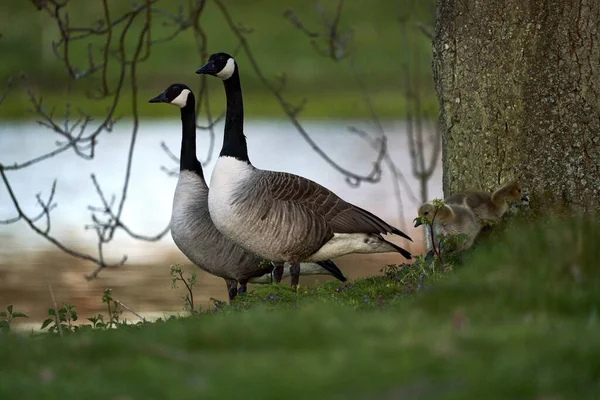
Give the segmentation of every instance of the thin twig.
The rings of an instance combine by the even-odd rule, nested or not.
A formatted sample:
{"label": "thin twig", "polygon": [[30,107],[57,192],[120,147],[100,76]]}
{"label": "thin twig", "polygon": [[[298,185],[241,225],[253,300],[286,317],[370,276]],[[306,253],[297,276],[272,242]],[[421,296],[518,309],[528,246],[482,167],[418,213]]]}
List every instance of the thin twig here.
{"label": "thin twig", "polygon": [[0,105],[4,102],[8,94],[8,92],[12,84],[13,77],[9,77],[6,82],[0,96]]}
{"label": "thin twig", "polygon": [[433,226],[439,209],[436,205],[434,214],[430,224],[429,225],[432,241],[432,245],[434,252],[434,254],[439,258],[442,269],[444,267],[444,263],[441,255],[441,251],[436,244],[436,238],[435,236]]}
{"label": "thin twig", "polygon": [[193,311],[194,309],[194,301],[192,288],[189,286],[185,278],[184,279],[183,272],[179,270],[178,274],[180,277],[180,279],[184,284],[185,285],[190,297],[190,306]]}
{"label": "thin twig", "polygon": [[144,322],[146,322],[145,318],[127,306],[119,300],[113,300],[117,303],[122,307],[136,316],[141,320]]}
{"label": "thin twig", "polygon": [[417,28],[428,38],[433,41],[433,37],[432,28],[430,27],[425,26],[423,23],[419,22],[417,24]]}
{"label": "thin twig", "polygon": [[[50,106],[31,89],[27,89],[32,111],[36,115],[38,124],[49,129],[59,137],[54,149],[25,161],[8,165],[0,163],[1,179],[17,212],[17,216],[0,221],[0,225],[25,221],[32,230],[69,255],[95,263],[97,268],[85,278],[93,280],[103,268],[123,265],[128,257],[124,255],[119,263],[109,264],[105,262],[103,254],[104,245],[113,239],[116,230],[120,229],[137,240],[158,241],[170,230],[168,225],[156,235],[148,236],[133,232],[121,219],[131,181],[131,172],[139,124],[137,89],[137,74],[138,64],[148,59],[153,41],[151,37],[152,15],[159,15],[173,25],[177,31],[183,31],[193,26],[196,32],[199,28],[198,20],[206,1],[199,0],[190,5],[189,13],[185,15],[182,1],[176,15],[154,7],[158,0],[144,0],[136,2],[128,9],[122,12],[111,11],[109,0],[101,0],[102,12],[98,21],[88,26],[73,26],[69,16],[69,0],[32,0],[34,6],[48,16],[58,29],[58,40],[52,43],[52,50],[63,65],[68,75],[67,89],[71,88],[72,80],[85,79],[95,75],[91,90],[86,93],[91,101],[108,99],[108,107],[102,120],[92,129],[89,125],[93,118],[80,109],[74,111],[70,104],[66,103],[64,115],[57,119],[54,106]],[[80,158],[90,160],[94,158],[99,135],[105,132],[111,132],[118,119],[114,113],[122,99],[122,94],[126,89],[127,83],[132,94],[131,107],[134,123],[131,134],[123,183],[118,199],[112,196],[109,202],[98,184],[94,183],[102,203],[102,208],[90,207],[92,223],[89,227],[95,230],[98,239],[97,256],[73,250],[51,235],[51,211],[57,206],[53,202],[54,184],[48,200],[44,202],[38,194],[36,198],[42,210],[40,214],[33,217],[26,215],[13,191],[5,171],[23,169],[72,150]],[[74,60],[74,54],[80,52],[77,42],[87,49],[82,68]],[[35,224],[41,219],[45,219],[45,228],[40,228]],[[5,89],[0,95],[0,102],[6,97]],[[209,130],[215,123],[209,118]],[[128,44],[133,42],[138,44],[132,48]],[[5,88],[11,84],[8,80]]]}
{"label": "thin twig", "polygon": [[57,326],[59,333],[60,337],[63,337],[63,333],[60,319],[59,318],[59,311],[55,297],[52,288],[50,280],[46,278],[48,286],[51,296],[53,302],[55,314],[54,312],[55,320],[55,322]]}

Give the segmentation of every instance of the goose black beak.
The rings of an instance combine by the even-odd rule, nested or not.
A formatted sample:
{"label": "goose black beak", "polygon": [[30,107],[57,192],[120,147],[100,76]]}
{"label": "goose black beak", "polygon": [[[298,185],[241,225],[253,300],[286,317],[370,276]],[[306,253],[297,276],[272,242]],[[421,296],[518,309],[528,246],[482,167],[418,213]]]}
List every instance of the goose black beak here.
{"label": "goose black beak", "polygon": [[212,61],[209,61],[203,66],[197,69],[196,72],[198,74],[203,74],[214,75],[219,72]]}
{"label": "goose black beak", "polygon": [[157,96],[153,98],[149,99],[149,103],[158,103],[163,102],[168,103],[169,101],[167,97],[166,96],[165,92],[163,92]]}
{"label": "goose black beak", "polygon": [[415,228],[421,226],[422,224],[422,223],[419,219],[415,218],[414,222],[414,226]]}
{"label": "goose black beak", "polygon": [[527,195],[523,195],[520,200],[523,201],[529,202],[530,201],[528,196]]}

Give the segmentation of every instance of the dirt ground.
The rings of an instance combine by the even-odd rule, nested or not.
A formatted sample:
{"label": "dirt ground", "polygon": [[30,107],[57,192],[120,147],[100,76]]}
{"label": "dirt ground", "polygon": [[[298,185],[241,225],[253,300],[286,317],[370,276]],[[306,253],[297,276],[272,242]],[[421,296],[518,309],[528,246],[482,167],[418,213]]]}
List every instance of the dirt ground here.
{"label": "dirt ground", "polygon": [[[96,267],[91,263],[79,260],[57,250],[47,249],[24,254],[4,253],[0,260],[0,308],[13,303],[16,310],[27,313],[30,317],[27,322],[40,321],[46,318],[48,309],[53,305],[48,283],[49,282],[59,307],[65,303],[75,305],[80,315],[80,320],[99,313],[106,313],[106,308],[101,299],[104,289],[111,288],[113,297],[139,313],[158,313],[176,312],[183,309],[183,288],[172,289],[169,274],[171,264],[182,264],[187,272],[197,272],[197,283],[194,289],[195,303],[205,306],[209,304],[211,298],[227,301],[227,294],[223,280],[206,273],[193,265],[178,251],[170,250],[158,257],[154,257],[152,262],[142,263],[129,262],[122,267],[102,271],[95,280],[88,281],[83,277]],[[334,260],[349,279],[379,274],[383,265],[400,263],[405,260],[398,254],[376,254],[372,255],[348,255]],[[316,280],[323,281],[334,279],[328,276],[301,276],[301,284],[312,284]],[[420,254],[422,250],[422,243],[415,241],[411,248],[412,254]],[[126,319],[136,319],[133,315],[125,313]]]}

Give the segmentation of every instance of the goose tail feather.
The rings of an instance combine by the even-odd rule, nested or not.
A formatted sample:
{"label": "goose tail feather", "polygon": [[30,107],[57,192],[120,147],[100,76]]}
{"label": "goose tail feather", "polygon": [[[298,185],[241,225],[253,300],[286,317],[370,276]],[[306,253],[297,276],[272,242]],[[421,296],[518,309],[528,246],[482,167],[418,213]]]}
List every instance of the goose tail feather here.
{"label": "goose tail feather", "polygon": [[315,263],[319,265],[323,268],[330,272],[332,276],[333,276],[344,283],[347,279],[343,274],[341,271],[333,261],[329,260],[324,260],[326,261],[319,261]]}
{"label": "goose tail feather", "polygon": [[409,259],[409,260],[412,259],[412,256],[410,252],[396,245],[395,244],[384,239],[381,239],[388,244],[401,254],[404,258]]}
{"label": "goose tail feather", "polygon": [[392,226],[392,230],[391,233],[395,234],[404,238],[412,242],[413,241],[408,235],[396,228]]}

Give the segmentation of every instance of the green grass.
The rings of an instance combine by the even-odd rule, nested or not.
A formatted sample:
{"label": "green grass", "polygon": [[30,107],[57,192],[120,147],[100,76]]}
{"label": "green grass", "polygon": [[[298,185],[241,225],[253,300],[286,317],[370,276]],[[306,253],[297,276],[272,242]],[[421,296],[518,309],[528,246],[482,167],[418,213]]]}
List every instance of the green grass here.
{"label": "green grass", "polygon": [[[299,118],[322,119],[350,118],[355,119],[364,118],[368,120],[371,116],[367,104],[359,97],[354,96],[352,91],[334,91],[308,97],[298,94],[292,94],[286,97],[293,105],[298,104],[306,97],[306,101],[303,111],[299,114]],[[65,104],[76,105],[87,114],[99,119],[103,118],[109,103],[105,101],[96,101],[88,99],[84,94],[78,94],[74,96],[53,92],[42,97],[48,111],[54,106],[60,122],[65,108]],[[263,91],[253,92],[247,91],[245,95],[245,115],[249,118],[284,118],[285,114],[282,107],[273,95]],[[371,100],[380,118],[397,118],[406,114],[406,103],[403,97],[394,92],[381,91],[372,94]],[[9,97],[7,101],[0,106],[0,120],[21,119],[37,119],[36,114],[32,113],[32,106],[29,96],[22,92],[17,92]],[[158,107],[146,101],[158,94],[163,90],[148,91],[143,89],[138,95],[138,108],[140,116],[146,118],[174,118],[173,110],[168,107]],[[224,112],[225,104],[223,89],[220,85],[211,90],[209,95],[212,100],[212,108],[213,118]],[[132,115],[131,109],[132,97],[131,92],[124,92],[114,114],[128,117]],[[437,100],[432,97],[423,104],[424,114],[427,118],[436,118],[438,110]]]}
{"label": "green grass", "polygon": [[[233,19],[252,29],[247,39],[265,77],[273,82],[279,74],[286,74],[291,99],[307,97],[315,105],[307,108],[305,115],[309,117],[362,117],[367,115],[363,107],[357,111],[353,103],[362,97],[354,75],[347,62],[336,63],[317,54],[306,36],[292,26],[283,16],[284,10],[293,9],[310,31],[322,32],[321,17],[315,10],[315,3],[302,0],[263,0],[250,2],[243,0],[227,0],[227,4]],[[408,62],[414,73],[410,80],[427,105],[426,112],[431,116],[435,115],[437,108],[432,82],[430,41],[416,27],[417,21],[432,27],[435,8],[435,1],[379,0],[367,8],[360,0],[347,0],[344,5],[340,26],[342,32],[352,30],[353,34],[348,46],[357,74],[376,99],[378,112],[385,116],[403,116],[404,66]],[[29,1],[0,3],[0,53],[4,57],[0,66],[0,88],[9,77],[27,75],[27,83],[16,83],[6,103],[0,106],[0,118],[29,118],[24,111],[25,87],[31,87],[39,94],[58,103],[70,101],[90,110],[93,115],[102,115],[104,110],[85,97],[84,90],[98,87],[99,79],[96,75],[69,83],[66,78],[65,68],[51,50],[52,41],[59,37],[55,24],[45,13],[36,11]],[[192,85],[198,79],[194,72],[201,62],[192,30],[188,29],[169,42],[153,45],[148,59],[137,66],[137,79],[144,99],[164,89],[168,84],[181,81]],[[206,42],[209,53],[220,51],[233,52],[238,42],[215,3],[208,0],[199,22],[207,37]],[[240,65],[242,82],[246,95],[251,93],[260,100],[246,101],[248,107],[255,103],[253,115],[264,117],[278,115],[278,110],[249,64],[246,55],[240,54],[237,58]],[[67,9],[72,26],[91,26],[103,15],[100,1],[92,3],[72,1]],[[99,63],[104,37],[93,37],[70,44],[73,65],[85,70],[88,59],[88,44],[93,44],[93,53]],[[152,39],[167,37],[174,27],[164,25],[165,20],[158,14],[152,18]],[[113,20],[129,9],[129,2],[109,0]],[[176,13],[178,1],[159,0],[154,6]],[[120,70],[114,61],[108,71],[108,82],[116,82]],[[321,0],[328,15],[332,15],[336,0]],[[117,110],[119,114],[130,115],[128,102],[121,102]],[[133,51],[137,33],[125,39],[128,51]],[[405,36],[399,21],[400,16],[410,21]],[[139,111],[145,116],[155,115],[151,109],[143,108]],[[217,79],[211,85],[214,91],[223,91]],[[137,20],[131,29],[134,34],[140,25]]]}
{"label": "green grass", "polygon": [[593,399],[600,393],[600,342],[598,312],[600,301],[600,224],[592,221],[562,221],[535,227],[516,226],[491,243],[483,245],[467,256],[465,265],[445,273],[422,266],[391,268],[385,275],[352,282],[302,287],[297,296],[284,286],[267,286],[240,298],[233,306],[217,304],[214,312],[147,325],[103,331],[76,332],[61,339],[55,335],[1,336],[0,398],[67,398],[105,399],[126,398],[194,399],[235,397],[265,399],[285,398],[428,399]]}

